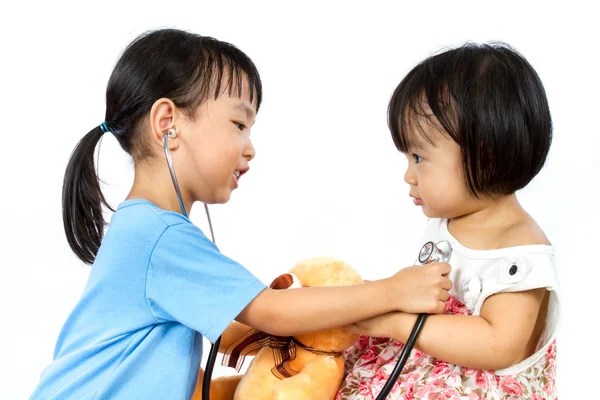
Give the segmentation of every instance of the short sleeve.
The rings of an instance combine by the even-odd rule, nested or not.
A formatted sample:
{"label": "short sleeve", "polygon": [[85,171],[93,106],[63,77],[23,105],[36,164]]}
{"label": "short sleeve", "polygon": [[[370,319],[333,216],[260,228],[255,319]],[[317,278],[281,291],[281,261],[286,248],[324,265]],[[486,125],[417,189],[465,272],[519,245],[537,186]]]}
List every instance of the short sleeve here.
{"label": "short sleeve", "polygon": [[246,269],[236,262],[223,255],[214,244],[197,227],[189,222],[169,226],[158,240],[150,257],[146,280],[146,298],[151,314],[158,323],[176,321],[199,332],[214,343],[228,325],[266,286]]}

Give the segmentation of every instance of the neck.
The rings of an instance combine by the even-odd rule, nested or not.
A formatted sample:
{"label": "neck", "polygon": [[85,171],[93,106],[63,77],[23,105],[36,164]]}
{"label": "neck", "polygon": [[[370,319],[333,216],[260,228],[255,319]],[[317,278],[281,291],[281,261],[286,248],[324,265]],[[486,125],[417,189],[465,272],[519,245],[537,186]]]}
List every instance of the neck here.
{"label": "neck", "polygon": [[[173,182],[169,171],[166,165],[162,168],[155,164],[137,165],[136,164],[134,182],[131,189],[126,200],[135,199],[145,199],[155,204],[165,210],[182,213]],[[193,201],[182,191],[183,203],[186,211],[189,215]]]}
{"label": "neck", "polygon": [[474,211],[464,215],[455,218],[451,218],[452,224],[471,227],[503,225],[512,223],[515,219],[519,219],[526,215],[525,211],[521,206],[515,194],[503,196],[498,198],[482,200],[481,206]]}

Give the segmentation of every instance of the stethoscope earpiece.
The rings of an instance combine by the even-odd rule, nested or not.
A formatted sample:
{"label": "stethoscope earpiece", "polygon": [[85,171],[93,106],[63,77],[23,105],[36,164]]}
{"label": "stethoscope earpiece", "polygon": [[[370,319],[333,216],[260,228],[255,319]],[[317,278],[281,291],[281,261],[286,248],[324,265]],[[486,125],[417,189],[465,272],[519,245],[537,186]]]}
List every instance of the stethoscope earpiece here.
{"label": "stethoscope earpiece", "polygon": [[172,128],[167,131],[166,134],[169,138],[173,138],[173,139],[177,137],[177,133],[175,129]]}

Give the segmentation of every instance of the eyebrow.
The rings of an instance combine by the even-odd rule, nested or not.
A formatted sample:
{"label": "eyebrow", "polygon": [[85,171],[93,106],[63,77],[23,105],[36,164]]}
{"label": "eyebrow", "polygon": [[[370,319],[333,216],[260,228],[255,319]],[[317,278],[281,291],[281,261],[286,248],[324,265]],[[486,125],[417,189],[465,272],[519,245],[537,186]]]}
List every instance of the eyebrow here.
{"label": "eyebrow", "polygon": [[248,117],[249,118],[254,120],[256,117],[256,112],[247,102],[243,101],[237,104],[233,109],[245,111]]}
{"label": "eyebrow", "polygon": [[422,143],[412,143],[407,146],[406,153],[411,153],[421,152],[425,151],[425,148],[420,144]]}

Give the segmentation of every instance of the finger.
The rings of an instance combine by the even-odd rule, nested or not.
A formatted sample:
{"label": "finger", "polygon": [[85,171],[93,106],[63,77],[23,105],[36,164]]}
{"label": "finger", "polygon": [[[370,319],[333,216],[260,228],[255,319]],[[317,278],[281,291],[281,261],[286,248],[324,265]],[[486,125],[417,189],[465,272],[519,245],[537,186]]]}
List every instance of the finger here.
{"label": "finger", "polygon": [[446,263],[437,263],[436,265],[438,266],[440,274],[445,276],[449,274],[451,270],[451,268],[450,264]]}
{"label": "finger", "polygon": [[452,282],[449,278],[445,277],[442,280],[442,289],[447,290],[445,291],[451,290],[452,286],[453,286]]}
{"label": "finger", "polygon": [[438,304],[436,308],[436,314],[440,314],[444,311],[445,307],[445,302],[439,301],[438,300]]}
{"label": "finger", "polygon": [[439,300],[446,302],[447,301],[449,297],[449,293],[447,291],[441,290],[440,293]]}

